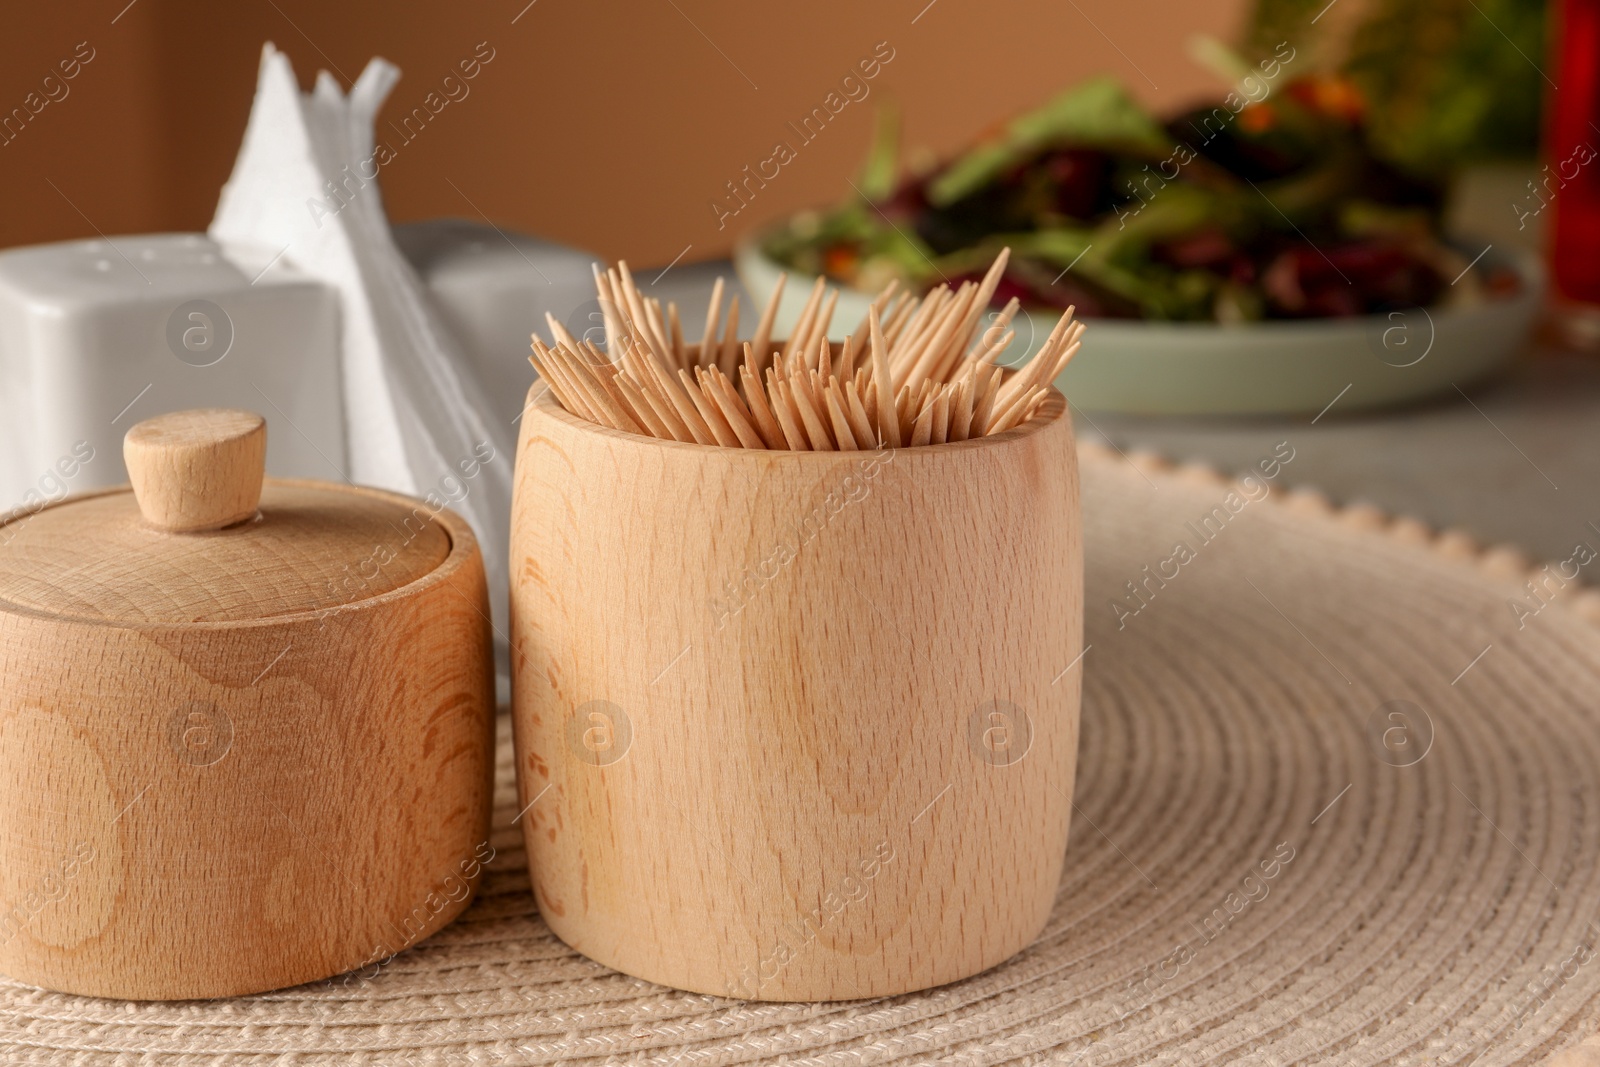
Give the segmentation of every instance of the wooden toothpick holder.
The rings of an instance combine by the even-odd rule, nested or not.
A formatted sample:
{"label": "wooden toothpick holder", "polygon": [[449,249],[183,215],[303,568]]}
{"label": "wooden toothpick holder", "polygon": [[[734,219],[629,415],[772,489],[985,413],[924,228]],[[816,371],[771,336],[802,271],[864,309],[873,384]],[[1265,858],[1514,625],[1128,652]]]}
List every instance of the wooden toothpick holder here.
{"label": "wooden toothpick holder", "polygon": [[1078,727],[1082,594],[1077,468],[1070,422],[1059,394],[1018,429],[975,441],[890,451],[799,453],[678,444],[607,430],[570,415],[536,384],[523,417],[512,517],[513,705],[520,803],[535,895],[546,922],[570,946],[625,973],[688,990],[751,999],[826,1000],[900,994],[959,979],[995,965],[1026,946],[1042,929],[1057,891],[1070,819]]}
{"label": "wooden toothpick holder", "polygon": [[133,486],[77,496],[0,523],[0,931],[0,973],[59,991],[136,999],[203,998],[257,992],[346,973],[363,982],[389,957],[427,937],[466,907],[486,860],[492,765],[493,695],[485,578],[477,541],[458,516],[394,494],[344,485],[263,479],[266,425],[248,411],[200,411],[161,416],[129,431],[124,452]]}

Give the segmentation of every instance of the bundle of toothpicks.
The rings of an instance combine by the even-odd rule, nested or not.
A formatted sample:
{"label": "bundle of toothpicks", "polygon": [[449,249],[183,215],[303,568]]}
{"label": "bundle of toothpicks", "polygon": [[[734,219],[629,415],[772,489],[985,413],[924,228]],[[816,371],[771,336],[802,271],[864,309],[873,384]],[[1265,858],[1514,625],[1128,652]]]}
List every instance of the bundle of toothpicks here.
{"label": "bundle of toothpicks", "polygon": [[844,451],[957,442],[1004,432],[1032,418],[1044,403],[1052,382],[1078,351],[1083,327],[1069,307],[1034,358],[1015,369],[994,362],[1016,336],[1011,324],[1020,307],[1012,298],[986,328],[984,318],[1010,255],[1003,250],[980,283],[943,284],[917,299],[893,281],[874,299],[865,320],[841,345],[827,338],[839,293],[818,279],[790,338],[774,344],[771,335],[785,279],[780,278],[749,340],[740,342],[738,296],[730,301],[724,323],[722,279],[712,289],[704,333],[697,344],[685,343],[676,304],[663,305],[640,292],[624,262],[595,276],[607,343],[604,351],[587,339],[580,341],[549,314],[550,344],[534,335],[531,361],[564,409],[579,417],[616,430],[701,445],[801,451]]}

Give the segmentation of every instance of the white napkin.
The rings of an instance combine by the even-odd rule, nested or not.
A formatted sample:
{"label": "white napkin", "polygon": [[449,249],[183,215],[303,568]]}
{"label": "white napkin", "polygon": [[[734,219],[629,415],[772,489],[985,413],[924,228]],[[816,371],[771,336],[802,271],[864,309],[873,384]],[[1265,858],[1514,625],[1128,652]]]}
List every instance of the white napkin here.
{"label": "white napkin", "polygon": [[[438,319],[416,275],[393,241],[377,183],[373,133],[376,114],[401,73],[380,57],[371,60],[346,97],[328,72],[320,72],[313,93],[301,95],[289,60],[269,43],[263,50],[257,92],[235,168],[223,190],[209,234],[220,243],[267,266],[279,258],[339,291],[341,300],[342,379],[347,426],[350,481],[423,497],[433,506],[451,506],[471,523],[484,552],[500,662],[505,663],[508,604],[508,540],[514,442],[510,428],[496,425],[479,383],[465,372],[463,355]],[[275,433],[295,433],[293,426],[277,426]]]}

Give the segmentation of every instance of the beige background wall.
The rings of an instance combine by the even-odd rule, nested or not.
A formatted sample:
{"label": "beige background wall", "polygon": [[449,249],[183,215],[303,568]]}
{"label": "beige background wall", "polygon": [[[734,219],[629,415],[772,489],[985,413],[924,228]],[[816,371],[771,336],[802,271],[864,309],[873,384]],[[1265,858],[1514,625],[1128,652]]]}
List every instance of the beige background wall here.
{"label": "beige background wall", "polygon": [[[1187,57],[1186,41],[1200,31],[1232,39],[1245,12],[1244,0],[933,0],[842,0],[795,4],[718,0],[494,0],[467,2],[330,3],[313,0],[96,0],[54,5],[13,5],[0,46],[0,111],[24,106],[48,75],[85,40],[95,56],[0,151],[0,247],[95,234],[204,229],[233,158],[248,110],[261,43],[269,39],[290,54],[304,86],[326,67],[347,87],[371,55],[383,55],[405,71],[379,127],[398,122],[475,52],[494,56],[409,142],[391,128],[396,157],[381,178],[395,220],[447,215],[480,218],[645,264],[713,257],[749,226],[838,196],[866,150],[875,103],[893,95],[903,110],[907,144],[948,153],[988,126],[1087,75],[1109,71],[1151,104],[1175,105],[1216,84]],[[862,102],[848,104],[814,141],[803,146],[788,126],[816,107],[882,41],[892,53]],[[747,208],[720,229],[712,203],[743,168],[769,158],[778,139],[791,142],[798,154]]]}

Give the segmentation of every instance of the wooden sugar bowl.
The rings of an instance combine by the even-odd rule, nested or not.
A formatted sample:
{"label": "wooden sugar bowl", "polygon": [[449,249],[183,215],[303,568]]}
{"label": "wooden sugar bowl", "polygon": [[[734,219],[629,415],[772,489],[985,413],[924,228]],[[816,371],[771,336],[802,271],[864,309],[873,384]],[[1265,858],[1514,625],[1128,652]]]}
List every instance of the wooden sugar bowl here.
{"label": "wooden sugar bowl", "polygon": [[72,993],[143,999],[203,998],[263,991],[369,967],[431,934],[465,908],[486,856],[492,767],[493,686],[486,587],[478,544],[460,517],[399,495],[345,485],[263,479],[265,423],[248,412],[209,410],[169,414],[138,424],[126,435],[125,456],[133,485],[74,497],[0,522],[0,973]]}
{"label": "wooden sugar bowl", "polygon": [[978,440],[893,450],[800,453],[667,442],[603,428],[570,415],[536,386],[521,424],[512,525],[513,705],[520,802],[535,894],[546,923],[569,945],[612,968],[670,986],[744,999],[829,1000],[901,994],[971,976],[1022,950],[1044,927],[1059,886],[1070,818],[1077,746],[1082,628],[1082,571],[1076,459],[1070,421],[1059,393],[1021,427]]}

